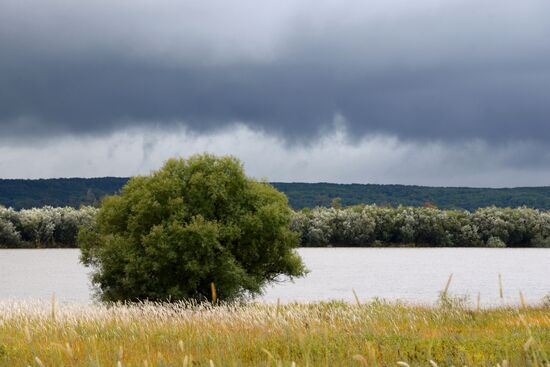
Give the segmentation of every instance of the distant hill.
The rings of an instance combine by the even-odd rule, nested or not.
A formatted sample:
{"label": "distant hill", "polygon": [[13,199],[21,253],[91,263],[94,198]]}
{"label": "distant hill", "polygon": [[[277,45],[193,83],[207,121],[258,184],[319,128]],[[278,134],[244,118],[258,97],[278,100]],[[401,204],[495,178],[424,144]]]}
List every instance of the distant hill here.
{"label": "distant hill", "polygon": [[[500,207],[511,207],[526,206],[541,209],[550,209],[550,187],[532,187],[493,189],[489,188],[433,187],[398,185],[309,183],[286,183],[274,182],[273,185],[288,196],[291,206],[296,209],[319,206],[330,206],[334,198],[341,198],[341,205],[349,205],[365,203],[375,203],[381,205],[394,205],[421,206],[428,202],[440,208],[461,208],[469,210],[494,205]],[[20,209],[47,205],[56,206],[74,206],[97,204],[103,196],[115,193],[127,182],[127,178],[104,177],[106,178],[71,178],[28,180],[12,180],[0,179],[0,205]]]}
{"label": "distant hill", "polygon": [[17,209],[25,208],[40,207],[47,205],[54,206],[67,206],[78,207],[82,205],[93,205],[99,202],[102,197],[116,193],[129,179],[125,178],[103,177],[105,178],[70,178],[29,180],[14,179],[0,179],[0,205]]}
{"label": "distant hill", "polygon": [[474,210],[481,207],[493,206],[502,207],[515,207],[524,206],[546,210],[550,209],[550,187],[488,188],[446,187],[437,187],[398,185],[361,184],[305,183],[274,183],[272,184],[287,195],[291,204],[295,208],[322,206],[330,206],[332,199],[337,197],[341,198],[341,205],[367,204],[417,206],[422,206],[429,203],[443,209],[461,209]]}

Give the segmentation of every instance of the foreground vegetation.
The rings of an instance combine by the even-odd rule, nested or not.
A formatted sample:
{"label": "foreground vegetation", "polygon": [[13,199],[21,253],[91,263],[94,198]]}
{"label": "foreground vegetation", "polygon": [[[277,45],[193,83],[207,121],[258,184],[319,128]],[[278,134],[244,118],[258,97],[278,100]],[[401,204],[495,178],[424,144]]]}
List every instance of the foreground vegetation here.
{"label": "foreground vegetation", "polygon": [[0,366],[291,366],[550,366],[550,310],[540,307],[472,310],[448,303],[433,308],[375,301],[365,304],[330,303],[275,305],[257,304],[210,306],[189,304],[83,305],[13,302],[0,302]]}
{"label": "foreground vegetation", "polygon": [[[492,207],[479,209],[473,212],[461,210],[441,210],[436,208],[396,207],[385,207],[372,205],[341,208],[316,208],[294,212],[291,227],[300,234],[300,246],[374,246],[495,247],[550,247],[550,212],[527,208],[500,208]],[[80,209],[47,207],[17,211],[0,206],[0,247],[18,248],[23,247],[76,247],[76,237],[80,226],[93,226],[98,209],[91,207],[84,207]]]}
{"label": "foreground vegetation", "polygon": [[[318,206],[330,207],[334,198],[341,198],[343,205],[371,204],[400,206],[422,206],[429,201],[442,209],[464,209],[472,211],[487,206],[508,207],[526,206],[550,211],[550,187],[500,188],[433,187],[400,185],[355,184],[313,183],[289,183],[275,182],[271,184],[287,196],[293,209],[312,208]],[[127,182],[128,178],[104,177],[106,178],[71,178],[27,180],[0,179],[0,205],[21,209],[46,206],[62,207],[69,206],[77,208],[83,205],[96,205],[104,196],[116,194]]]}

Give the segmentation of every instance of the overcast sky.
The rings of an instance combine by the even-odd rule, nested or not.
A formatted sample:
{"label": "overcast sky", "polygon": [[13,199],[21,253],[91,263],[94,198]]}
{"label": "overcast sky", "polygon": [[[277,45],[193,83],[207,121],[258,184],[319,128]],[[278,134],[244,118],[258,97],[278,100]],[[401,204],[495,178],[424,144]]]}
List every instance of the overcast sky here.
{"label": "overcast sky", "polygon": [[547,0],[369,0],[275,0],[204,0],[200,1],[164,0],[1,0],[0,5],[0,178],[124,176],[149,173],[169,157],[205,152],[234,155],[242,159],[249,174],[275,181],[390,183],[457,186],[523,186],[550,185],[550,4]]}

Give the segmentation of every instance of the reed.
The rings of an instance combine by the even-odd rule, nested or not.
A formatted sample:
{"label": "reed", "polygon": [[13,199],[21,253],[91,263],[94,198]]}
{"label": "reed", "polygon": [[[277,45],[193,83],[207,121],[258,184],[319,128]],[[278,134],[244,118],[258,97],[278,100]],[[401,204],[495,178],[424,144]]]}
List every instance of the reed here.
{"label": "reed", "polygon": [[519,292],[520,304],[523,309],[527,308],[527,304],[524,297],[523,292],[520,290]]}
{"label": "reed", "polygon": [[499,286],[499,295],[501,300],[505,299],[504,298],[504,293],[502,280],[502,276],[499,272],[498,276]]}
{"label": "reed", "polygon": [[453,276],[453,274],[451,273],[448,279],[444,289],[442,293],[442,296],[445,297],[449,294],[448,293]]}

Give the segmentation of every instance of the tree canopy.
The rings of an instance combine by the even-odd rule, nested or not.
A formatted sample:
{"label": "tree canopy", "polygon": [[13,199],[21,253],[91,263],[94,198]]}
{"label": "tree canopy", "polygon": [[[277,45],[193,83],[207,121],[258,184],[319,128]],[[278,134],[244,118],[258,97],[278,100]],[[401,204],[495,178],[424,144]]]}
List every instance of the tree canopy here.
{"label": "tree canopy", "polygon": [[[423,207],[428,202],[442,209],[463,209],[471,211],[488,206],[507,207],[517,207],[524,206],[544,210],[550,210],[550,187],[486,188],[446,187],[434,187],[399,185],[355,184],[315,183],[292,183],[274,182],[270,184],[286,195],[292,208],[299,209],[320,206],[330,207],[334,198],[340,198],[342,207],[360,204],[368,204]],[[97,205],[104,196],[116,194],[127,183],[128,178],[104,177],[106,178],[71,178],[27,180],[0,179],[0,205],[17,209],[51,206],[69,206],[77,208],[83,205]]]}
{"label": "tree canopy", "polygon": [[299,244],[297,234],[290,230],[291,213],[286,197],[267,183],[259,182],[247,177],[241,164],[236,158],[198,155],[187,159],[171,159],[159,170],[148,176],[133,177],[124,187],[119,195],[107,197],[103,200],[94,225],[82,229],[79,235],[83,263],[93,267],[92,281],[96,285],[100,299],[111,301],[148,299],[160,301],[190,299],[202,301],[211,298],[211,283],[215,284],[219,299],[230,300],[260,293],[265,284],[283,274],[292,277],[304,275],[305,269],[300,258],[293,250]]}

